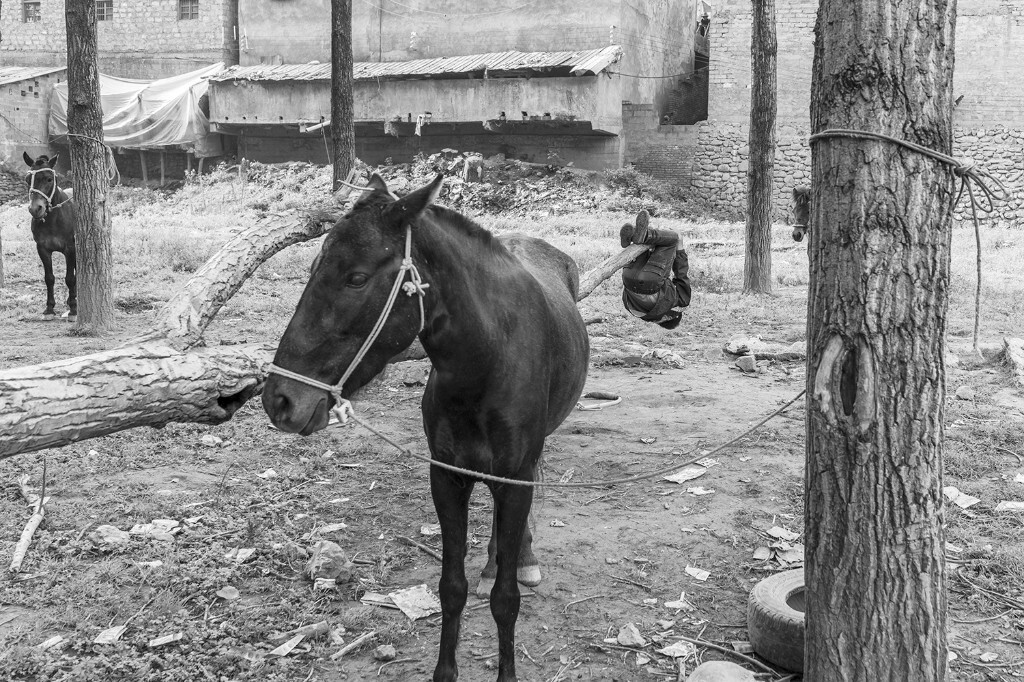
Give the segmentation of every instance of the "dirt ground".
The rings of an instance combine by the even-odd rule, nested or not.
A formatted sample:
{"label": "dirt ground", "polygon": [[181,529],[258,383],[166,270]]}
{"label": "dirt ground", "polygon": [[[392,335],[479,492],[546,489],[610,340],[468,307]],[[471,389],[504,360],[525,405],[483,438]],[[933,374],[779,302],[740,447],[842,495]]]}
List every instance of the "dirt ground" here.
{"label": "dirt ground", "polygon": [[[304,439],[274,431],[257,400],[217,427],[172,424],[162,429],[138,429],[1,462],[0,553],[8,558],[28,515],[15,481],[24,473],[38,487],[44,458],[48,468],[49,511],[18,580],[3,580],[0,617],[0,678],[24,680],[403,680],[428,678],[435,662],[440,616],[412,621],[399,611],[361,604],[361,596],[423,584],[435,592],[440,565],[433,557],[398,540],[401,535],[438,550],[441,537],[422,532],[435,522],[424,463],[403,456],[358,426],[336,427]],[[699,479],[679,485],[660,478],[623,486],[548,491],[535,502],[536,549],[545,579],[524,598],[516,631],[520,680],[682,680],[674,660],[654,652],[680,634],[728,646],[746,640],[746,599],[752,584],[783,567],[777,560],[754,560],[754,551],[775,541],[766,532],[776,526],[802,534],[804,431],[802,401],[715,459],[720,462]],[[784,286],[773,303],[760,307],[701,290],[678,331],[662,332],[622,314],[613,292],[586,300],[584,316],[603,315],[607,321],[591,324],[592,359],[587,388],[621,395],[621,404],[598,411],[575,411],[546,443],[544,474],[547,480],[599,481],[658,469],[728,441],[793,397],[805,386],[804,362],[767,362],[757,376],[741,373],[721,348],[727,339],[742,332],[785,344],[802,339],[806,286]],[[1020,600],[1024,581],[1024,518],[993,511],[997,500],[1024,498],[1023,463],[1024,400],[997,356],[972,360],[962,337],[950,344],[961,360],[947,373],[947,484],[983,499],[976,507],[946,511],[949,537],[951,680],[1004,680],[1024,676],[1024,612],[998,597]],[[40,284],[27,273],[12,280],[3,293],[9,321],[0,328],[0,368],[70,357],[116,345],[145,330],[154,313],[143,297],[119,298],[119,332],[105,338],[69,336],[66,323],[36,321]],[[426,452],[418,407],[426,361],[394,365],[355,405],[361,417],[414,451]],[[458,656],[463,680],[493,680],[498,640],[486,603],[471,594]],[[258,306],[240,303],[226,309],[208,336],[214,343],[275,339],[285,319],[266,319]],[[352,579],[320,591],[300,575],[307,550],[321,537],[339,543],[354,563]],[[157,519],[175,519],[182,529],[171,541],[134,536],[122,547],[104,550],[89,538],[104,523],[123,530]],[[473,586],[485,559],[492,503],[479,485],[471,507],[468,571]],[[334,633],[305,639],[287,656],[268,655],[291,629],[324,620]],[[249,296],[294,296],[302,280],[288,281],[285,295],[271,279],[254,281]],[[631,649],[604,642],[632,622],[649,644]],[[330,655],[368,631],[377,633],[370,643],[335,661]],[[100,630],[128,625],[116,644],[94,644]],[[371,653],[381,643],[394,645],[397,659],[384,664]],[[728,656],[704,647],[685,666]],[[256,550],[244,563],[224,555],[236,548]],[[65,641],[44,651],[36,646],[57,634]],[[216,596],[225,585],[238,588],[237,600]],[[154,647],[152,639],[178,633],[182,639]],[[961,385],[974,389],[971,401],[953,397]],[[686,573],[687,566],[710,572],[704,582]],[[684,593],[692,609],[667,607]],[[657,349],[676,354],[666,360],[643,355]],[[347,527],[322,533],[319,528],[339,522]]]}

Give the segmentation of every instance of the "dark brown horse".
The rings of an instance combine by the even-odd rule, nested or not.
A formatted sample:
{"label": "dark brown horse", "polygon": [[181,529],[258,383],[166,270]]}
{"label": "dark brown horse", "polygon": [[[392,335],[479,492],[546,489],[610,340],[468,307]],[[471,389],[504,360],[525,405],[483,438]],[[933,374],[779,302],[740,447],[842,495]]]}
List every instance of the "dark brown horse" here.
{"label": "dark brown horse", "polygon": [[792,211],[793,225],[792,238],[798,242],[802,241],[809,228],[811,188],[806,186],[802,186],[793,188],[793,200]]}
{"label": "dark brown horse", "polygon": [[75,235],[76,217],[74,205],[69,195],[58,186],[55,168],[59,155],[49,158],[44,154],[35,159],[23,152],[24,161],[30,167],[25,180],[29,188],[29,211],[32,216],[31,230],[44,271],[44,278],[47,294],[46,307],[43,313],[44,319],[51,320],[55,318],[54,277],[52,259],[53,252],[59,252],[64,255],[66,267],[65,281],[70,292],[67,302],[69,322],[77,318],[76,253]]}
{"label": "dark brown horse", "polygon": [[[275,368],[263,391],[263,405],[274,424],[284,431],[307,434],[326,427],[330,408],[382,371],[389,359],[410,345],[417,334],[433,364],[421,408],[432,459],[477,472],[524,481],[536,481],[544,440],[566,417],[575,405],[585,382],[589,349],[586,329],[577,308],[578,269],[570,257],[543,241],[525,236],[496,237],[456,212],[432,204],[441,187],[442,177],[396,201],[381,178],[374,174],[366,193],[329,233],[274,359]],[[489,562],[496,568],[490,602],[499,637],[499,682],[515,680],[514,636],[520,601],[517,577],[527,565],[539,580],[527,527],[533,488],[487,481],[495,504]],[[461,617],[468,593],[465,565],[469,498],[477,478],[431,466],[431,492],[442,530],[443,558],[439,590],[442,607],[440,651],[433,679],[447,682],[457,679],[456,651]],[[408,270],[413,281],[403,284],[409,296],[397,294]],[[366,349],[364,345],[377,326],[380,333]]]}

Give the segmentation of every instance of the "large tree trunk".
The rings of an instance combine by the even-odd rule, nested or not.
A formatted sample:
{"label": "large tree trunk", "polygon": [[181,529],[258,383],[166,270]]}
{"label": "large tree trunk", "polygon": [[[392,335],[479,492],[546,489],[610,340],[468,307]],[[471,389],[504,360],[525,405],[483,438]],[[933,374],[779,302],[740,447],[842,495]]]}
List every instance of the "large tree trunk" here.
{"label": "large tree trunk", "polygon": [[332,18],[332,37],[331,58],[332,66],[331,89],[331,130],[333,177],[333,187],[336,191],[353,166],[355,157],[352,31],[352,0],[331,0]]}
{"label": "large tree trunk", "polygon": [[[949,168],[893,143],[838,137],[817,138],[812,147],[813,194],[808,307],[807,444],[805,515],[807,546],[806,678],[815,682],[876,681],[942,681],[947,665],[941,483],[944,383],[943,342],[947,310],[953,178]],[[883,133],[950,154],[955,3],[949,0],[823,0],[817,20],[811,114],[813,132],[847,128]]]}
{"label": "large tree trunk", "polygon": [[68,61],[68,135],[75,186],[74,202],[78,221],[76,233],[79,326],[101,332],[110,329],[114,320],[113,264],[109,210],[107,203],[108,180],[106,148],[103,143],[102,115],[97,60],[97,33],[94,0],[66,0],[67,57]]}
{"label": "large tree trunk", "polygon": [[747,209],[743,293],[772,293],[771,259],[774,156],[776,143],[775,128],[777,106],[776,77],[776,63],[777,47],[775,27],[775,0],[753,0],[751,50],[751,102],[748,144],[749,154],[747,181]]}
{"label": "large tree trunk", "polygon": [[[159,426],[171,422],[219,423],[228,420],[248,400],[260,393],[275,349],[272,344],[202,348],[203,333],[216,314],[260,264],[286,246],[323,235],[341,213],[327,206],[304,215],[272,215],[232,239],[204,265],[162,309],[151,333],[120,348],[66,360],[0,371],[0,458],[50,447],[55,447],[140,426]],[[589,295],[597,286],[645,249],[635,244],[582,275],[578,301]],[[391,361],[424,357],[418,342]]]}

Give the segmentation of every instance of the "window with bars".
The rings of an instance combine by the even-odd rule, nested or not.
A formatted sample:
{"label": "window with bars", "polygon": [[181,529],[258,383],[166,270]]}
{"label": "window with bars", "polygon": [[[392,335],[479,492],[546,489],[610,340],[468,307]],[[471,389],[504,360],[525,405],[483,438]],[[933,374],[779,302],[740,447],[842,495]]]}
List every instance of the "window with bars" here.
{"label": "window with bars", "polygon": [[194,20],[199,19],[199,0],[178,0],[178,20]]}
{"label": "window with bars", "polygon": [[24,23],[32,23],[41,21],[41,2],[38,0],[25,0],[22,4],[22,19]]}
{"label": "window with bars", "polygon": [[113,19],[113,0],[96,0],[95,8],[97,21],[107,21]]}

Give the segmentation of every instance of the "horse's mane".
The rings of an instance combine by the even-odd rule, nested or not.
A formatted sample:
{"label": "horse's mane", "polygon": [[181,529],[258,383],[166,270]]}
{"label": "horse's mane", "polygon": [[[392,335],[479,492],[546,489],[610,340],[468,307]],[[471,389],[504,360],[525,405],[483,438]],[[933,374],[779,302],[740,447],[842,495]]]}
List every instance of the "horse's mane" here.
{"label": "horse's mane", "polygon": [[471,219],[452,209],[435,204],[434,203],[431,207],[438,219],[443,221],[468,237],[477,241],[485,248],[497,251],[504,251],[504,247],[495,238],[491,232]]}

